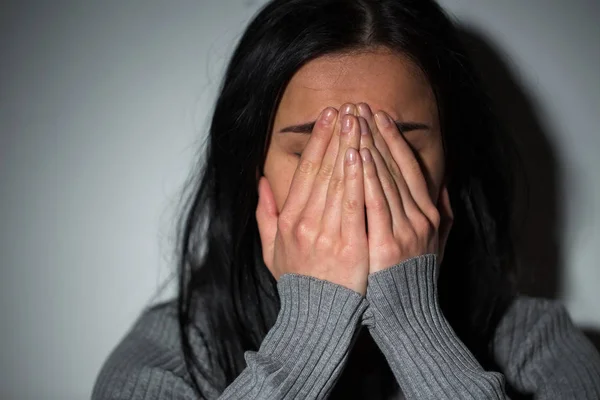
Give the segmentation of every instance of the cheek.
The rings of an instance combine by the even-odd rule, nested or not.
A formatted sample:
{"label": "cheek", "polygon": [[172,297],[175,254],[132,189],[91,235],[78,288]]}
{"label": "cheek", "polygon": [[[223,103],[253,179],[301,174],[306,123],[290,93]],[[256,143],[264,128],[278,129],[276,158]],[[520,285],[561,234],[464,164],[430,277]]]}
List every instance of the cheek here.
{"label": "cheek", "polygon": [[288,156],[280,156],[267,156],[267,159],[265,163],[264,173],[271,187],[278,210],[280,212],[287,198],[295,170],[297,162]]}
{"label": "cheek", "polygon": [[444,178],[445,170],[445,166],[443,153],[440,148],[440,151],[426,151],[420,154],[416,152],[417,157],[427,184],[429,194],[434,204],[437,204],[437,200],[439,195]]}
{"label": "cheek", "polygon": [[293,173],[285,173],[281,171],[277,173],[277,177],[274,179],[275,183],[274,193],[275,199],[277,206],[278,211],[280,212],[287,198],[293,177]]}
{"label": "cheek", "polygon": [[426,178],[429,192],[432,200],[434,204],[437,204],[438,197],[444,180],[445,170],[445,166],[444,161],[443,154],[440,154],[439,157],[434,158],[431,162],[427,167]]}

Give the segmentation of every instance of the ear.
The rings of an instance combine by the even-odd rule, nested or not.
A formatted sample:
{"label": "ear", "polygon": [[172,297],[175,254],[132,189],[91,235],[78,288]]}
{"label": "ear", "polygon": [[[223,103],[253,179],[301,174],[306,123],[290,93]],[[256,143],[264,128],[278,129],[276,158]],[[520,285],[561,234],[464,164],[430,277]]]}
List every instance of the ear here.
{"label": "ear", "polygon": [[272,266],[275,239],[277,232],[278,212],[274,197],[268,181],[264,176],[259,179],[258,190],[259,199],[256,211],[256,217],[258,225],[264,261],[269,270],[273,273]]}
{"label": "ear", "polygon": [[438,231],[439,244],[438,255],[438,265],[442,264],[446,243],[453,224],[454,217],[451,205],[448,191],[446,183],[444,183],[441,188],[438,201],[437,207],[440,214],[440,225]]}

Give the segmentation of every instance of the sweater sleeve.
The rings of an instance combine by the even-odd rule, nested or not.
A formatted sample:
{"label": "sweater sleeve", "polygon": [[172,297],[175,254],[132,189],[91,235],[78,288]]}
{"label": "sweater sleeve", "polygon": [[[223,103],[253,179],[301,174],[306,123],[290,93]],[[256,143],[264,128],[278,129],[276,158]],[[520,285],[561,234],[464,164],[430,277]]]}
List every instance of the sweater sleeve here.
{"label": "sweater sleeve", "polygon": [[436,255],[426,254],[405,261],[388,269],[371,274],[368,279],[367,299],[370,305],[369,311],[364,320],[373,338],[385,356],[396,379],[407,399],[505,399],[504,378],[502,374],[485,371],[466,347],[458,338],[441,312],[437,298],[437,270]]}
{"label": "sweater sleeve", "polygon": [[[199,382],[202,389],[213,399],[322,399],[327,397],[342,371],[350,350],[360,328],[360,319],[367,306],[365,298],[352,290],[330,282],[302,275],[286,274],[281,277],[277,285],[281,301],[281,307],[276,321],[256,352],[250,351],[245,353],[247,366],[237,378],[222,393],[218,393],[205,382]],[[98,377],[92,400],[186,400],[197,399],[185,372],[185,367],[180,358],[174,356],[175,352],[155,343],[144,346],[138,337],[127,344],[127,338],[111,357]],[[170,335],[163,332],[160,341]]]}
{"label": "sweater sleeve", "polygon": [[247,352],[245,357],[247,362],[247,367],[237,379],[223,392],[222,399],[321,399],[326,398],[340,374],[360,326],[360,320],[366,307],[366,300],[358,293],[339,285],[306,276],[288,274],[282,276],[277,284],[282,302],[277,321],[265,338],[258,352]]}
{"label": "sweater sleeve", "polygon": [[563,305],[557,301],[535,298],[519,297],[512,304],[500,322],[496,332],[493,346],[495,359],[504,372],[508,382],[520,392],[533,394],[535,399],[600,399],[600,356],[591,343],[573,323]]}

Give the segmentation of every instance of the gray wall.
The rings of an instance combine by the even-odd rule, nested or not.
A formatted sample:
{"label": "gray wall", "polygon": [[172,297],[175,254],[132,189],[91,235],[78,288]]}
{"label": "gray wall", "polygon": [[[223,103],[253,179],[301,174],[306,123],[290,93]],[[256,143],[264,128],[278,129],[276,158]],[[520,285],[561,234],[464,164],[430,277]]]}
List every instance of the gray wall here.
{"label": "gray wall", "polygon": [[[22,1],[0,5],[0,280],[0,397],[4,399],[87,399],[101,363],[144,306],[152,301],[170,272],[173,219],[180,190],[206,127],[205,117],[210,110],[224,65],[246,22],[261,2],[249,1],[130,1],[124,2]],[[444,0],[442,4],[463,22],[465,36],[474,43],[479,64],[506,120],[517,123],[516,136],[527,150],[526,161],[535,179],[533,221],[523,230],[522,251],[531,271],[525,278],[532,292],[551,295],[563,299],[578,325],[599,330],[600,238],[600,156],[599,121],[600,89],[599,6],[597,1]],[[158,295],[163,299],[175,293],[171,284]]]}

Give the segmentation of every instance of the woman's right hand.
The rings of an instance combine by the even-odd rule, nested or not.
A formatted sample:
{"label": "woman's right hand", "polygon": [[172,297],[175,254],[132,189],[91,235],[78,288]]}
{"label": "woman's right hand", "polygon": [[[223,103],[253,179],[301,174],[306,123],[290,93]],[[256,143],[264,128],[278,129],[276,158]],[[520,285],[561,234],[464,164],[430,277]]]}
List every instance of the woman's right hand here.
{"label": "woman's right hand", "polygon": [[302,154],[293,178],[287,198],[279,213],[268,180],[264,177],[259,178],[259,198],[256,214],[262,245],[264,262],[276,279],[287,273],[292,273],[310,276],[344,286],[365,295],[369,268],[369,258],[366,228],[362,161],[358,150],[360,143],[360,128],[356,115],[356,107],[352,104],[345,104],[339,114],[332,108],[325,109],[317,119],[309,140]]}

